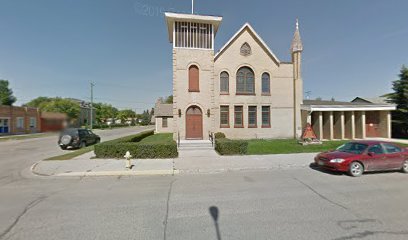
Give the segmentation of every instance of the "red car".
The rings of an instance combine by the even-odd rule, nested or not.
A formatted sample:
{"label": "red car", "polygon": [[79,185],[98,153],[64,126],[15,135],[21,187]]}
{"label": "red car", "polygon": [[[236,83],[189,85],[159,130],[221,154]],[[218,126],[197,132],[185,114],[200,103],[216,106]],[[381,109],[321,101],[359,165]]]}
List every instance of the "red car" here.
{"label": "red car", "polygon": [[314,160],[316,165],[322,168],[335,171],[344,172],[348,172],[351,176],[356,177],[360,176],[365,172],[372,171],[395,170],[401,170],[405,173],[408,173],[408,148],[403,148],[393,143],[380,141],[353,141],[342,145],[335,150],[334,151],[324,152],[317,155]]}

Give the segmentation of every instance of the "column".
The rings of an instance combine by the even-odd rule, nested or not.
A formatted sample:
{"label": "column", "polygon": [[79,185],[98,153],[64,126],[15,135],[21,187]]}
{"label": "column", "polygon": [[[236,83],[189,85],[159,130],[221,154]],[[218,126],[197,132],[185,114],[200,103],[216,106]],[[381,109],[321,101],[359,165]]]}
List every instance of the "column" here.
{"label": "column", "polygon": [[329,116],[330,136],[330,140],[333,140],[334,138],[334,119],[333,112],[331,111],[329,113],[330,115]]}
{"label": "column", "polygon": [[341,139],[345,139],[345,118],[343,110],[340,114],[341,114],[340,117],[340,121],[341,121],[340,125],[341,131]]}
{"label": "column", "polygon": [[391,113],[389,110],[387,113],[387,138],[391,138],[392,137],[392,133],[391,120]]}
{"label": "column", "polygon": [[355,129],[355,113],[353,110],[351,113],[351,139],[355,139],[356,132]]}
{"label": "column", "polygon": [[362,111],[361,114],[361,125],[362,131],[361,129],[362,133],[362,139],[365,139],[366,137],[366,116],[365,111]]}

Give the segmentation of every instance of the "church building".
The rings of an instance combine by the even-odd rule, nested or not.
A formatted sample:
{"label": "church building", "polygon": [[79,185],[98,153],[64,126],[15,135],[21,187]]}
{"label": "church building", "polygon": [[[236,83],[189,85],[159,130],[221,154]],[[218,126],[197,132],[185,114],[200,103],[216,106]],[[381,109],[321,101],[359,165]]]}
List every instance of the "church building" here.
{"label": "church building", "polygon": [[[167,12],[165,16],[168,32],[169,41],[172,45],[173,83],[173,104],[169,106],[156,105],[157,112],[156,121],[156,132],[172,132],[174,139],[208,139],[210,133],[222,132],[231,139],[273,138],[277,139],[290,138],[300,138],[304,127],[307,122],[319,129],[320,138],[326,137],[333,138],[336,130],[333,120],[333,114],[312,113],[312,108],[317,106],[303,105],[302,55],[303,47],[297,21],[292,42],[289,46],[291,50],[291,62],[281,61],[272,51],[249,23],[244,24],[218,52],[214,52],[214,42],[223,17],[202,15],[173,13]],[[333,108],[329,111],[341,111],[341,120],[345,123],[345,111],[354,111],[349,105],[347,109]],[[389,108],[380,108],[388,112],[380,115],[389,121]],[[388,135],[390,122],[384,124]],[[346,124],[339,124],[345,129]],[[324,136],[323,129],[327,130]],[[339,135],[345,137],[344,133]]]}

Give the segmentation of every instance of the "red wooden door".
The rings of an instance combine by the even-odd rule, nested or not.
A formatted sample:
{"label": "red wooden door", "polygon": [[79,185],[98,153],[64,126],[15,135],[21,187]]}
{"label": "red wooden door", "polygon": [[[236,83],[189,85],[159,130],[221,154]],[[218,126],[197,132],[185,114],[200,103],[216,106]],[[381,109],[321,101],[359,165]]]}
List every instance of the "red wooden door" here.
{"label": "red wooden door", "polygon": [[369,111],[371,112],[366,112],[366,137],[380,137],[380,132],[379,123],[380,121],[379,116],[379,112],[375,112]]}
{"label": "red wooden door", "polygon": [[201,110],[197,107],[192,107],[187,110],[186,119],[186,139],[203,139],[202,114]]}

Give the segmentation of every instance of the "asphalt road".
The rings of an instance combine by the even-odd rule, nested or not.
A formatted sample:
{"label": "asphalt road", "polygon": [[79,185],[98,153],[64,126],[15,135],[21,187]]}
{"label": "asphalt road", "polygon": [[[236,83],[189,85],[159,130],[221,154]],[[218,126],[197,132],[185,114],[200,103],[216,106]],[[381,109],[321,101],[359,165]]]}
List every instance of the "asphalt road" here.
{"label": "asphalt road", "polygon": [[[408,239],[408,192],[407,175],[398,172],[367,174],[360,178],[352,178],[347,176],[322,172],[309,168],[291,168],[279,170],[250,172],[231,172],[218,174],[136,177],[58,178],[36,177],[29,174],[28,167],[39,159],[60,153],[61,151],[52,146],[46,146],[46,142],[56,142],[53,138],[18,141],[0,143],[0,239],[191,239],[195,240],[222,239],[332,239],[340,240],[355,239]],[[112,135],[119,134],[112,131]]]}

